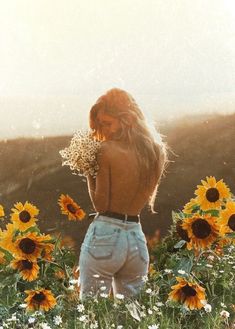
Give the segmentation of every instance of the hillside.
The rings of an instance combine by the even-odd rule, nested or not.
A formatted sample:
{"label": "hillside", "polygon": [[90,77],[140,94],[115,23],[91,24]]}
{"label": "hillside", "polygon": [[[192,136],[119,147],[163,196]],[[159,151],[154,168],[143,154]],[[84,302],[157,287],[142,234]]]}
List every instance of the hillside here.
{"label": "hillside", "polygon": [[[62,231],[64,235],[70,235],[76,242],[78,251],[83,240],[90,221],[87,219],[79,223],[68,222],[65,216],[61,215],[57,201],[61,193],[68,194],[78,202],[87,213],[94,212],[89,199],[85,178],[72,174],[67,166],[61,167],[61,159],[58,151],[67,146],[72,136],[57,136],[40,139],[21,138],[13,140],[0,141],[0,202],[5,208],[8,214],[16,201],[30,201],[40,209],[39,217],[40,221],[39,226],[46,232]],[[187,118],[176,121],[174,125],[162,125],[160,130],[171,149],[169,156],[171,161],[163,178],[160,186],[155,206],[157,214],[151,214],[145,209],[141,213],[143,231],[150,236],[158,227],[163,237],[166,233],[171,222],[171,211],[179,209],[192,197],[197,184],[208,175],[213,175],[218,179],[223,179],[235,193],[235,114],[226,116],[218,115],[205,118],[201,120],[191,120]]]}

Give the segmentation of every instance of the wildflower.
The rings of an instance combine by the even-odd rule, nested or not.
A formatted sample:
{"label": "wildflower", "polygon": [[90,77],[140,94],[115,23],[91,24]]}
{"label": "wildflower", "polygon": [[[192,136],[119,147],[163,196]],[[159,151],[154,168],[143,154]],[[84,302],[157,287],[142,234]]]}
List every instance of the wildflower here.
{"label": "wildflower", "polygon": [[187,242],[187,249],[191,250],[194,246],[195,249],[201,248],[204,249],[210,246],[217,238],[219,234],[219,227],[217,223],[217,218],[214,217],[209,214],[199,215],[200,214],[195,214],[191,216],[193,217],[186,218],[183,220],[182,227],[187,230],[190,240],[190,242]]}
{"label": "wildflower", "polygon": [[79,319],[81,322],[85,322],[86,320],[86,315],[83,315],[79,317]]}
{"label": "wildflower", "polygon": [[27,303],[23,303],[18,306],[23,309],[27,307]]}
{"label": "wildflower", "polygon": [[85,309],[84,305],[83,304],[79,304],[77,305],[77,309],[79,312],[83,312]]}
{"label": "wildflower", "polygon": [[196,283],[189,282],[183,278],[179,277],[175,277],[178,282],[177,284],[172,286],[171,288],[172,290],[169,294],[169,299],[175,300],[176,301],[181,302],[187,307],[190,309],[199,309],[203,307],[203,302],[202,304],[201,300],[205,300],[205,292],[204,294],[205,289],[200,286]]}
{"label": "wildflower", "polygon": [[122,325],[118,325],[116,329],[123,329],[124,327]]}
{"label": "wildflower", "polygon": [[151,294],[152,290],[153,289],[149,288],[147,290],[146,288],[146,293],[149,294]]}
{"label": "wildflower", "polygon": [[79,130],[74,133],[69,146],[58,152],[65,161],[62,162],[62,166],[67,165],[69,166],[71,170],[75,170],[78,171],[78,175],[83,176],[88,176],[89,174],[94,177],[96,176],[99,168],[97,161],[97,157],[96,156],[101,145],[101,142],[94,139],[92,131],[85,131]]}
{"label": "wildflower", "polygon": [[222,310],[220,313],[220,315],[221,317],[226,319],[230,317],[230,313],[227,311],[226,310]]}
{"label": "wildflower", "polygon": [[58,326],[62,323],[62,317],[60,315],[56,315],[53,319],[54,324]]}
{"label": "wildflower", "polygon": [[13,269],[15,269],[19,270],[19,273],[23,279],[27,281],[31,281],[35,280],[38,276],[39,271],[39,267],[36,261],[32,261],[22,258],[24,259],[18,258],[20,259],[16,259],[11,262],[10,265]]}
{"label": "wildflower", "polygon": [[164,269],[164,272],[167,274],[169,274],[173,272],[171,269]]}
{"label": "wildflower", "polygon": [[197,198],[191,198],[189,202],[186,204],[185,205],[183,209],[183,213],[189,214],[193,212],[194,212],[198,205],[198,203],[196,199]]}
{"label": "wildflower", "polygon": [[221,218],[220,222],[221,226],[221,230],[220,231],[221,235],[225,235],[226,233],[230,233],[235,232],[235,202],[227,202],[226,204],[226,208],[220,212],[220,218]]}
{"label": "wildflower", "polygon": [[58,200],[58,204],[60,205],[62,214],[63,214],[67,215],[69,220],[74,220],[72,221],[81,220],[85,217],[86,214],[76,202],[67,194],[68,195],[61,194],[59,199]]}
{"label": "wildflower", "polygon": [[231,196],[230,190],[223,181],[223,179],[217,182],[216,181],[215,177],[212,176],[208,177],[207,175],[206,180],[208,181],[201,180],[202,184],[203,185],[197,185],[197,189],[198,188],[195,192],[197,196],[197,200],[202,210],[215,209],[217,209],[221,207],[224,198],[225,199],[230,198]]}
{"label": "wildflower", "polygon": [[41,328],[42,329],[53,329],[46,323],[44,322],[40,324]]}
{"label": "wildflower", "polygon": [[149,315],[153,314],[153,311],[151,309],[148,309],[148,314],[151,314]]}
{"label": "wildflower", "polygon": [[35,206],[27,201],[26,201],[24,205],[20,202],[15,203],[14,206],[16,208],[12,208],[10,209],[14,212],[11,215],[11,220],[14,224],[15,227],[21,231],[23,231],[27,229],[32,226],[35,226],[37,219],[34,217],[37,216],[39,212],[39,209]]}
{"label": "wildflower", "polygon": [[210,313],[212,309],[211,305],[210,304],[206,304],[205,303],[204,308],[207,313]]}
{"label": "wildflower", "polygon": [[183,270],[178,270],[178,273],[184,275],[186,272]]}
{"label": "wildflower", "polygon": [[36,310],[38,309],[48,311],[48,310],[53,308],[57,303],[56,300],[51,291],[43,288],[35,290],[26,290],[25,292],[28,296],[25,300],[26,303],[27,301],[27,309],[30,310]]}
{"label": "wildflower", "polygon": [[211,268],[213,268],[213,265],[210,264],[206,264],[206,267]]}
{"label": "wildflower", "polygon": [[124,295],[122,294],[117,293],[116,296],[116,298],[120,299],[124,299]]}
{"label": "wildflower", "polygon": [[101,286],[100,289],[101,290],[103,291],[106,290],[107,287],[105,286]]}
{"label": "wildflower", "polygon": [[100,293],[100,296],[104,298],[107,298],[109,295],[105,293]]}
{"label": "wildflower", "polygon": [[221,304],[220,303],[221,307],[226,308],[227,307],[222,301]]}
{"label": "wildflower", "polygon": [[165,306],[164,305],[164,303],[160,302],[158,302],[155,304],[159,307]]}
{"label": "wildflower", "polygon": [[150,325],[149,324],[148,329],[158,329],[159,328],[159,324],[156,325],[155,323],[154,325]]}
{"label": "wildflower", "polygon": [[144,275],[143,277],[142,275],[142,280],[145,282],[149,281],[148,280],[148,275]]}
{"label": "wildflower", "polygon": [[98,327],[98,323],[96,320],[95,322],[90,324],[90,328],[93,329],[99,328]]}
{"label": "wildflower", "polygon": [[36,318],[34,317],[29,317],[28,319],[28,323],[31,324],[35,322],[36,320]]}
{"label": "wildflower", "polygon": [[15,241],[13,243],[12,239],[12,235],[9,242],[12,242],[7,245],[6,243],[3,243],[3,249],[4,247],[18,258],[21,258],[26,259],[30,261],[35,261],[41,254],[45,248],[49,248],[53,249],[54,245],[50,243],[48,243],[51,239],[51,235],[39,235],[35,232],[30,232],[22,236],[17,237]]}

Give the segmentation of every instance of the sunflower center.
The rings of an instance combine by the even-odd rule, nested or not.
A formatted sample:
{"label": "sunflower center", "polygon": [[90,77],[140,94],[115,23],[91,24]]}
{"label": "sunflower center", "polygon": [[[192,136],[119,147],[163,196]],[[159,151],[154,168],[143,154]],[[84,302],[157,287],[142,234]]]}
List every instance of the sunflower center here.
{"label": "sunflower center", "polygon": [[228,225],[231,230],[235,231],[235,214],[232,214],[229,219],[228,221]]}
{"label": "sunflower center", "polygon": [[219,191],[215,188],[209,188],[206,192],[206,197],[209,202],[215,202],[219,200]]}
{"label": "sunflower center", "polygon": [[177,232],[182,239],[188,242],[190,241],[190,237],[189,239],[187,231],[183,229],[180,223],[178,222],[176,226],[176,228]]}
{"label": "sunflower center", "polygon": [[36,247],[36,243],[32,240],[28,238],[24,238],[20,241],[19,246],[19,248],[26,254],[31,254],[35,251]]}
{"label": "sunflower center", "polygon": [[67,209],[70,211],[68,212],[75,213],[76,213],[76,209],[72,204],[68,204],[67,207]]}
{"label": "sunflower center", "polygon": [[192,224],[192,228],[193,234],[197,237],[195,238],[203,239],[207,238],[210,234],[211,232],[211,228],[208,222],[204,219],[198,218]]}
{"label": "sunflower center", "polygon": [[30,221],[31,217],[28,211],[24,210],[22,211],[21,211],[19,215],[19,219],[24,223],[26,223]]}
{"label": "sunflower center", "polygon": [[40,292],[38,293],[37,293],[33,296],[33,300],[38,303],[41,303],[44,299],[45,301],[45,297],[44,293]]}
{"label": "sunflower center", "polygon": [[27,260],[23,260],[21,261],[22,265],[22,269],[25,270],[25,269],[30,270],[33,268],[33,263]]}
{"label": "sunflower center", "polygon": [[188,285],[186,285],[180,289],[182,290],[182,291],[185,295],[187,297],[195,296],[196,294],[196,290],[191,287],[187,284]]}

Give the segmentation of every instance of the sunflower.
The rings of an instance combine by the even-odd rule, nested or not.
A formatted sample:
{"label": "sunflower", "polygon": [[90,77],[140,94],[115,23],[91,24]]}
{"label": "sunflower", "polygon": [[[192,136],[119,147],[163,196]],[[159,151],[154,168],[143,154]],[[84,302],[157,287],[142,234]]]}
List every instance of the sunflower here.
{"label": "sunflower", "polygon": [[27,310],[42,310],[49,311],[49,309],[52,309],[57,303],[55,298],[51,291],[43,288],[39,288],[41,289],[33,290],[26,290],[25,293],[29,296],[24,300],[27,304]]}
{"label": "sunflower", "polygon": [[217,222],[217,218],[210,215],[211,214],[198,215],[200,214],[195,214],[191,216],[191,217],[183,219],[182,223],[181,225],[183,230],[186,230],[190,241],[187,242],[187,249],[191,250],[193,248],[198,249],[202,248],[203,249],[208,247],[218,238],[219,234],[219,226]]}
{"label": "sunflower", "polygon": [[172,290],[169,294],[169,299],[182,303],[190,309],[200,309],[204,306],[205,298],[205,289],[198,285],[197,283],[189,282],[185,279],[181,277],[175,277],[178,282],[177,284],[172,286],[171,288]]}
{"label": "sunflower", "polygon": [[14,242],[12,242],[10,246],[8,246],[7,250],[8,250],[18,258],[24,258],[28,260],[33,261],[37,259],[41,254],[42,251],[46,248],[47,248],[47,242],[51,239],[50,235],[36,235],[38,234],[34,232],[30,232],[22,236],[18,236]]}
{"label": "sunflower", "polygon": [[11,215],[11,220],[15,225],[16,228],[22,231],[26,230],[30,227],[35,225],[35,221],[37,221],[38,220],[34,217],[38,215],[39,211],[37,207],[27,201],[26,201],[24,205],[20,202],[15,203],[14,206],[16,208],[12,208],[10,209],[14,212]]}
{"label": "sunflower", "polygon": [[206,176],[207,181],[201,180],[202,184],[203,185],[197,185],[197,189],[198,188],[195,192],[197,196],[196,200],[198,201],[200,206],[202,210],[214,209],[218,209],[220,208],[222,204],[224,199],[230,198],[231,196],[230,190],[223,181],[223,179],[217,182],[216,181],[215,177],[211,176]]}
{"label": "sunflower", "polygon": [[176,224],[176,230],[179,236],[184,240],[188,242],[190,241],[190,238],[189,238],[187,230],[183,229],[182,226],[182,221],[178,221]]}
{"label": "sunflower", "polygon": [[188,214],[190,214],[196,211],[194,210],[199,206],[198,203],[197,199],[195,198],[191,198],[189,202],[185,204],[183,209],[183,213]]}
{"label": "sunflower", "polygon": [[38,277],[39,267],[36,261],[30,261],[27,259],[20,258],[12,261],[11,260],[10,266],[14,269],[19,270],[19,272],[23,279],[28,281],[32,281],[36,279]]}
{"label": "sunflower", "polygon": [[60,205],[62,214],[68,215],[68,219],[76,221],[77,220],[82,220],[85,216],[86,214],[76,202],[67,194],[68,195],[61,194],[60,199],[59,197],[58,204]]}
{"label": "sunflower", "polygon": [[1,231],[0,236],[0,247],[1,247],[6,250],[10,250],[8,249],[12,246],[12,242],[14,235],[14,231],[16,230],[13,224],[9,223],[8,223],[5,230]]}
{"label": "sunflower", "polygon": [[0,205],[0,217],[4,217],[5,215],[4,209],[2,205]]}
{"label": "sunflower", "polygon": [[235,232],[235,202],[234,202],[231,201],[226,203],[226,208],[220,212],[220,222],[219,222],[221,226],[220,228],[220,232],[223,237],[226,233],[230,233]]}

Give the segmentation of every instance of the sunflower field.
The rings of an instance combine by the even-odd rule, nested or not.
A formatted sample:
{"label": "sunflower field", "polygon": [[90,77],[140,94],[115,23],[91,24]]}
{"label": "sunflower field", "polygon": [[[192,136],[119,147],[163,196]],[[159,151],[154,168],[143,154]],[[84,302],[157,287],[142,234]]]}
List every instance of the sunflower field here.
{"label": "sunflower field", "polygon": [[[143,286],[139,294],[131,298],[118,294],[114,297],[111,290],[109,295],[104,293],[105,288],[99,278],[99,274],[95,275],[99,284],[99,289],[94,297],[87,297],[82,303],[79,297],[79,268],[77,264],[78,258],[74,249],[63,244],[62,236],[54,236],[42,233],[37,225],[39,210],[34,204],[28,201],[15,203],[9,216],[5,214],[4,205],[0,205],[1,228],[0,233],[0,329],[32,328],[39,329],[61,328],[68,329],[85,328],[146,329],[181,329],[192,328],[215,329],[235,328],[235,197],[222,179],[218,181],[214,177],[209,176],[197,186],[194,195],[181,211],[172,211],[172,224],[167,236],[160,240],[157,230],[153,236],[146,236],[150,259],[148,275],[143,277]],[[87,213],[68,195],[61,194],[57,201],[61,211],[71,221],[84,221]]]}

